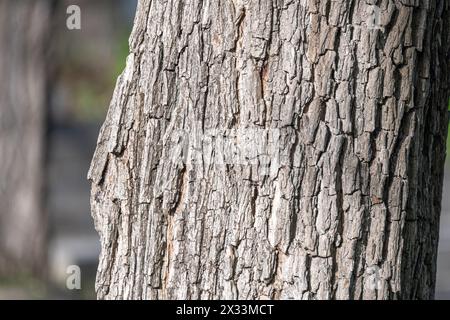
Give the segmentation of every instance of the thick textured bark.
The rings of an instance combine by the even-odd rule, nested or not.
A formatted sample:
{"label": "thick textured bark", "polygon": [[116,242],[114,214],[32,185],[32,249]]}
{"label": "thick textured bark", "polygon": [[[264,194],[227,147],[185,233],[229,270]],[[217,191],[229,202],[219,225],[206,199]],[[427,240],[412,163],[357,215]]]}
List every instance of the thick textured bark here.
{"label": "thick textured bark", "polygon": [[0,276],[11,276],[11,274],[40,273],[45,259],[44,245],[45,241],[45,221],[42,208],[42,196],[43,148],[46,90],[45,53],[49,21],[49,6],[47,1],[30,1],[0,0],[0,207]]}
{"label": "thick textured bark", "polygon": [[432,298],[434,293],[438,231],[447,122],[449,23],[449,1],[374,1],[346,0],[330,1],[236,0],[212,1],[140,0],[126,69],[119,79],[106,121],[102,128],[89,176],[92,181],[92,212],[103,245],[97,277],[97,297],[109,299],[265,299],[379,299]]}

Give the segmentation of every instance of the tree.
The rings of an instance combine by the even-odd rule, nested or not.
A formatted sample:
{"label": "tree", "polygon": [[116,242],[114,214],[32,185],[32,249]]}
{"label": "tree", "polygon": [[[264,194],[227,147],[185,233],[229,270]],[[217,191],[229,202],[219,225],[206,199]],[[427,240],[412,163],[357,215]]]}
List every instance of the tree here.
{"label": "tree", "polygon": [[43,196],[42,188],[43,184],[46,86],[46,65],[45,53],[50,9],[48,1],[26,1],[0,0],[0,151],[0,276],[5,277],[13,275],[34,274],[42,274],[45,261],[45,218],[42,204]]}
{"label": "tree", "polygon": [[99,299],[429,299],[434,295],[438,233],[447,123],[446,103],[449,96],[449,4],[445,1],[281,1],[144,1],[139,2],[126,68],[118,81],[88,176],[92,182],[92,213],[101,238],[102,248],[96,286]]}

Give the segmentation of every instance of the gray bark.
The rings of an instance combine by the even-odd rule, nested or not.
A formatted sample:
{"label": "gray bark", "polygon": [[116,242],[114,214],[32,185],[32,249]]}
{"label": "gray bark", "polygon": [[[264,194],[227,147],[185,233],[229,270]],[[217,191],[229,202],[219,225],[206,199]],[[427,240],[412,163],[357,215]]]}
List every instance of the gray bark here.
{"label": "gray bark", "polygon": [[[429,299],[434,295],[439,218],[447,121],[446,103],[449,95],[449,1],[372,1],[348,0],[329,1],[237,0],[211,1],[140,0],[130,43],[130,53],[124,73],[119,77],[110,108],[99,137],[89,176],[92,183],[92,212],[102,245],[96,288],[100,299]],[[372,22],[373,3],[380,5],[380,19]]]}
{"label": "gray bark", "polygon": [[9,277],[13,275],[40,274],[45,260],[45,219],[42,206],[42,176],[43,172],[45,107],[46,93],[45,51],[49,20],[49,6],[47,1],[26,1],[0,0],[0,276]]}

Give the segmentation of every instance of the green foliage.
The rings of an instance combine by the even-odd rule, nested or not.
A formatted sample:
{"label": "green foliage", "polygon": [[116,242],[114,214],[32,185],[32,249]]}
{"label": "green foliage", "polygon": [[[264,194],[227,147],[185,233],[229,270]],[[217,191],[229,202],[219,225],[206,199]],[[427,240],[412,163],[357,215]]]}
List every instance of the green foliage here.
{"label": "green foliage", "polygon": [[15,275],[7,277],[0,277],[0,293],[9,291],[19,295],[26,299],[44,299],[47,295],[47,287],[44,282],[29,274],[21,273]]}
{"label": "green foliage", "polygon": [[128,41],[129,35],[131,31],[129,30],[123,30],[117,40],[117,48],[115,54],[115,65],[113,69],[112,69],[114,73],[111,77],[115,80],[121,74],[124,69],[126,65],[126,59],[129,54],[129,46]]}
{"label": "green foliage", "polygon": [[76,83],[75,92],[75,100],[77,107],[76,113],[76,117],[80,120],[85,121],[102,119],[106,110],[109,96],[105,95],[102,89],[90,84],[85,81],[81,81]]}
{"label": "green foliage", "polygon": [[[118,32],[118,35],[114,37],[113,56],[108,66],[102,70],[85,74],[77,79],[73,78],[71,81],[75,98],[75,117],[83,122],[96,121],[102,121],[108,108],[114,87],[117,79],[124,69],[126,64],[126,59],[129,53],[128,38],[131,30],[124,29]],[[77,69],[85,68],[89,70],[90,64],[96,59],[89,59],[84,56],[84,60],[80,63],[83,67]]]}

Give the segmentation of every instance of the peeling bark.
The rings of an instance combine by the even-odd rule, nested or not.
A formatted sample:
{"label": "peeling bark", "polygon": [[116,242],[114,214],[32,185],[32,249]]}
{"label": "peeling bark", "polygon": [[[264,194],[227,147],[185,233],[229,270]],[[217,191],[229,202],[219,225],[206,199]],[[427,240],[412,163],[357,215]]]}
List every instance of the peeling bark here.
{"label": "peeling bark", "polygon": [[45,219],[42,206],[42,177],[44,162],[44,149],[46,86],[45,53],[50,9],[48,1],[24,1],[0,0],[0,201],[0,276],[20,275],[33,273],[41,274],[45,258]]}
{"label": "peeling bark", "polygon": [[[447,123],[446,105],[449,94],[449,5],[447,1],[398,1],[236,0],[210,1],[140,0],[125,70],[118,80],[107,118],[102,128],[89,175],[92,185],[92,212],[102,245],[96,288],[100,299],[429,299],[434,295],[438,233]],[[371,13],[376,3],[382,10],[375,26]]]}

